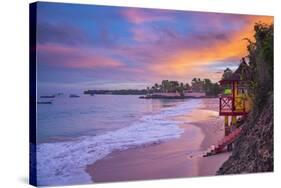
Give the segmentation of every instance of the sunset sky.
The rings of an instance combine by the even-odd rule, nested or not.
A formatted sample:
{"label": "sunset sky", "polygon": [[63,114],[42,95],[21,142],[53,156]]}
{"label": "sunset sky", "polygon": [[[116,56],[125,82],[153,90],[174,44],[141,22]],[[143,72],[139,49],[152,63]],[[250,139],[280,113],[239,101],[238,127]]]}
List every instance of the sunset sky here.
{"label": "sunset sky", "polygon": [[252,38],[253,32],[253,23],[258,22],[271,23],[274,17],[210,13],[152,9],[128,8],[88,5],[45,3],[38,3],[37,16],[37,49],[38,89],[39,93],[65,92],[82,92],[87,89],[98,89],[145,88],[164,79],[175,80],[186,82],[190,82],[193,77],[209,78],[214,81],[218,81],[225,67],[236,68],[241,58],[246,55],[246,41],[241,40],[246,37]]}

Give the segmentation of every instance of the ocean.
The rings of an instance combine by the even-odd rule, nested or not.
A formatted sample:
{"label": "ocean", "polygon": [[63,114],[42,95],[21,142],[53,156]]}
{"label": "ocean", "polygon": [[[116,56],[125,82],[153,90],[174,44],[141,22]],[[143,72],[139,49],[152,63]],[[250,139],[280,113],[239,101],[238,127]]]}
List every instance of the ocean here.
{"label": "ocean", "polygon": [[[140,99],[136,96],[112,95],[106,95],[84,96],[77,98],[70,98],[66,96],[59,96],[53,99],[52,104],[37,104],[37,175],[38,185],[64,185],[71,184],[88,183],[92,182],[91,178],[85,171],[85,167],[105,157],[113,151],[119,151],[134,148],[141,147],[152,144],[157,144],[170,139],[179,138],[184,131],[180,126],[186,122],[186,117],[184,122],[179,119],[185,116],[200,105],[201,99],[154,99],[152,100]],[[191,136],[198,134],[198,130],[191,127],[189,130]]]}

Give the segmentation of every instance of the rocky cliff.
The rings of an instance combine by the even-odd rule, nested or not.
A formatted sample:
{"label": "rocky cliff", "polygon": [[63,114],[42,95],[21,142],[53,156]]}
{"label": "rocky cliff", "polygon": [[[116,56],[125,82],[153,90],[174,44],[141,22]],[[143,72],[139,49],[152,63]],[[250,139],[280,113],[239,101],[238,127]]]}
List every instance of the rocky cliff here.
{"label": "rocky cliff", "polygon": [[255,119],[251,113],[242,126],[243,126],[241,135],[234,144],[234,148],[231,156],[222,166],[218,171],[217,174],[237,174],[244,173],[267,172],[273,172],[273,96],[271,95],[267,100],[266,104],[258,114]]}

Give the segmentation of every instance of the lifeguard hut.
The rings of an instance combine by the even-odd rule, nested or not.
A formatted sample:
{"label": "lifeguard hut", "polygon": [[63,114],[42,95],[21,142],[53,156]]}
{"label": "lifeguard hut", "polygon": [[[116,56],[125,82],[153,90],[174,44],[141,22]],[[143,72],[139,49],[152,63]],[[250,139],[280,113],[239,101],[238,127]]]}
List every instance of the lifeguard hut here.
{"label": "lifeguard hut", "polygon": [[219,115],[224,116],[224,120],[225,134],[224,138],[217,143],[217,145],[212,145],[212,147],[203,155],[204,157],[216,154],[223,152],[225,147],[227,147],[227,150],[230,151],[232,150],[232,144],[240,134],[242,129],[238,127],[237,118],[245,116],[249,113],[252,105],[252,101],[248,94],[247,87],[247,80],[250,80],[249,75],[250,77],[250,69],[243,57],[242,60],[238,68],[233,73],[230,69],[226,69],[222,78],[219,82],[223,89],[223,91],[219,97]]}
{"label": "lifeguard hut", "polygon": [[[225,70],[223,77],[219,82],[223,89],[223,93],[219,96],[219,115],[224,116],[225,132],[226,137],[232,133],[237,127],[235,127],[237,122],[237,117],[247,115],[250,110],[251,104],[251,100],[247,92],[245,79],[241,79],[247,69],[249,68],[244,59],[243,58],[240,65],[234,73],[229,69]],[[232,144],[228,144],[228,150],[232,150]]]}

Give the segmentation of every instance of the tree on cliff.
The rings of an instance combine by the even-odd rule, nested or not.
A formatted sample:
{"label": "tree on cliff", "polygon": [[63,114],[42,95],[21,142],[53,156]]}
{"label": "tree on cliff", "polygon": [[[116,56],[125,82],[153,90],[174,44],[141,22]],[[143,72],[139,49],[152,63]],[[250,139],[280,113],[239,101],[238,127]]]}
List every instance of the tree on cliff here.
{"label": "tree on cliff", "polygon": [[251,78],[249,82],[248,89],[253,97],[254,102],[255,106],[253,107],[255,115],[257,115],[265,104],[268,97],[272,94],[273,88],[273,24],[269,25],[259,23],[255,25],[254,29],[255,31],[254,37],[255,41],[248,40],[249,44],[247,48],[249,53],[248,57],[249,59],[250,72]]}

